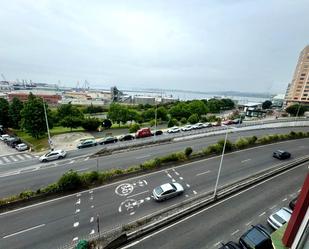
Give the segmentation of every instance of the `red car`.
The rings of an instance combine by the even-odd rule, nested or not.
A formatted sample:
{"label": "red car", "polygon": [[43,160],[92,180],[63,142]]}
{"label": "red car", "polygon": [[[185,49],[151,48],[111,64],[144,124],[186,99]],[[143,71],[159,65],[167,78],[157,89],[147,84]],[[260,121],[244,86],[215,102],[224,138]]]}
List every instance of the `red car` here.
{"label": "red car", "polygon": [[139,130],[136,132],[136,133],[135,137],[138,138],[142,138],[152,136],[152,134],[150,128],[143,128]]}

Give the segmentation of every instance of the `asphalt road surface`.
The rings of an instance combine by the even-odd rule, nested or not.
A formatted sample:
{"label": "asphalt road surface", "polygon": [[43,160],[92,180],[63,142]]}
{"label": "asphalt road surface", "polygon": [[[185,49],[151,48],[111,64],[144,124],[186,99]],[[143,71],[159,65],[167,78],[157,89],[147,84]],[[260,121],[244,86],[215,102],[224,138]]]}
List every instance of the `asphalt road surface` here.
{"label": "asphalt road surface", "polygon": [[[126,168],[134,165],[138,165],[145,161],[168,154],[179,151],[183,151],[187,147],[192,147],[194,151],[198,151],[206,147],[210,144],[216,143],[220,139],[224,139],[224,134],[191,140],[165,144],[161,144],[149,147],[140,148],[130,151],[123,152],[105,156],[95,159],[88,158],[89,153],[99,148],[89,148],[68,152],[67,159],[44,163],[39,163],[38,158],[22,162],[0,165],[0,197],[8,196],[13,194],[17,194],[25,190],[31,190],[36,191],[38,188],[46,186],[56,181],[66,172],[71,169],[81,172],[96,170],[102,170],[114,168]],[[298,131],[309,131],[309,127],[297,128],[267,129],[233,133],[229,134],[228,139],[234,141],[243,136],[260,136],[270,134],[283,134],[287,133],[291,130]],[[87,153],[83,154],[77,158],[78,153]]]}
{"label": "asphalt road surface", "polygon": [[[103,232],[137,219],[203,193],[213,190],[217,174],[220,157],[203,160],[125,180],[69,196],[6,213],[0,214],[0,224],[6,224],[0,226],[0,248],[56,248],[61,245],[77,240],[96,232],[96,218],[99,214],[101,231]],[[277,148],[290,149],[294,159],[308,154],[309,146],[308,140],[303,139],[284,142],[227,154],[224,159],[219,185],[227,184],[262,170],[278,166],[287,161],[280,161],[271,157],[271,152]],[[185,189],[185,193],[181,196],[159,204],[153,200],[151,195],[153,188],[161,184],[174,181],[181,183]],[[307,166],[302,166],[301,171],[302,177],[307,170]],[[250,199],[258,200],[260,195],[251,195]],[[226,217],[228,213],[217,213],[218,217]],[[276,189],[271,187],[271,191],[264,192],[266,196]],[[235,205],[242,206],[242,201]],[[239,210],[240,214],[247,214]],[[210,243],[216,243],[212,239]]]}
{"label": "asphalt road surface", "polygon": [[289,201],[295,197],[299,192],[308,171],[308,164],[293,169],[249,189],[241,192],[206,208],[184,219],[159,230],[122,248],[143,249],[205,249],[212,249],[219,248],[222,242],[227,242],[231,240],[237,242],[240,236],[252,226],[250,225],[260,224],[264,225],[271,233],[273,230],[267,223],[268,216],[275,212],[283,206],[288,207]]}

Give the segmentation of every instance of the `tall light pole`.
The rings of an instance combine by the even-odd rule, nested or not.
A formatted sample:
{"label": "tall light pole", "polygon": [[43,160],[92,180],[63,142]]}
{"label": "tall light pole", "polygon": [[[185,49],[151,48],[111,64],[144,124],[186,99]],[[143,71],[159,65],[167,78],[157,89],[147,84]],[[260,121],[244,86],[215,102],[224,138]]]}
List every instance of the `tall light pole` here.
{"label": "tall light pole", "polygon": [[52,141],[50,137],[49,127],[48,122],[46,110],[45,103],[44,99],[42,97],[44,111],[46,124],[48,136],[48,140],[49,146],[51,150],[53,149],[52,145]]}
{"label": "tall light pole", "polygon": [[225,136],[224,144],[221,157],[218,173],[215,186],[214,193],[214,194],[213,198],[216,199],[217,197],[217,190],[220,174],[222,166],[223,159],[226,145],[228,132],[228,128],[227,128]]}
{"label": "tall light pole", "polygon": [[300,103],[299,101],[298,106],[299,104],[297,112],[295,119],[295,121],[298,117],[298,116],[300,109],[301,105],[301,101]]}
{"label": "tall light pole", "polygon": [[156,139],[157,123],[157,105],[156,103],[155,116],[155,128],[154,139]]}

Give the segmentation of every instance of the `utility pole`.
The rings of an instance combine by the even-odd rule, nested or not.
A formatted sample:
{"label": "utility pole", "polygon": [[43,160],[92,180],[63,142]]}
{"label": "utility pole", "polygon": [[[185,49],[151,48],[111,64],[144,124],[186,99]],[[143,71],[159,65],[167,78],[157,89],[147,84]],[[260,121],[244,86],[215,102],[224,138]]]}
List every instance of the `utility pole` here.
{"label": "utility pole", "polygon": [[214,193],[214,197],[213,195],[214,201],[217,197],[217,189],[220,175],[222,166],[223,159],[226,145],[228,130],[228,128],[227,128],[225,136],[224,144],[221,157],[218,173],[215,186]]}
{"label": "utility pole", "polygon": [[48,136],[48,141],[50,149],[51,150],[53,150],[51,137],[50,136],[48,121],[47,116],[46,110],[45,103],[44,99],[42,97],[44,111],[46,124]]}

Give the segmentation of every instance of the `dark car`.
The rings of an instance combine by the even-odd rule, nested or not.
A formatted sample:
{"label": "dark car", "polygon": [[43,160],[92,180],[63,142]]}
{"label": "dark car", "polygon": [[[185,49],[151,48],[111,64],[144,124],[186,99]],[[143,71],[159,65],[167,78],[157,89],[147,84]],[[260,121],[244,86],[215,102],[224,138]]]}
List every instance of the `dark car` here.
{"label": "dark car", "polygon": [[115,143],[119,140],[115,137],[109,136],[111,137],[107,137],[100,140],[99,143],[101,145],[106,144]]}
{"label": "dark car", "polygon": [[81,141],[77,146],[78,149],[89,147],[96,146],[97,144],[97,142],[95,140],[91,139],[88,139]]}
{"label": "dark car", "polygon": [[21,139],[19,138],[15,138],[10,140],[6,143],[10,146],[10,147],[15,148],[16,145],[22,143]]}
{"label": "dark car", "polygon": [[134,136],[130,134],[125,134],[127,135],[121,135],[123,136],[119,137],[119,141],[126,141],[133,140],[135,137]]}
{"label": "dark car", "polygon": [[294,198],[290,201],[289,206],[291,209],[292,210],[294,210],[298,197],[298,196]]}
{"label": "dark car", "polygon": [[291,157],[291,154],[289,152],[281,150],[276,150],[278,151],[273,152],[273,157],[281,160],[282,159],[287,159]]}
{"label": "dark car", "polygon": [[163,133],[163,131],[159,130],[156,131],[151,134],[157,136],[159,135],[162,135]]}
{"label": "dark car", "polygon": [[239,244],[245,249],[273,249],[271,238],[269,233],[265,227],[259,224],[258,224],[256,225],[255,225],[241,236],[239,240]]}
{"label": "dark car", "polygon": [[223,242],[222,245],[219,249],[243,249],[238,244],[232,241],[230,241],[224,244]]}

